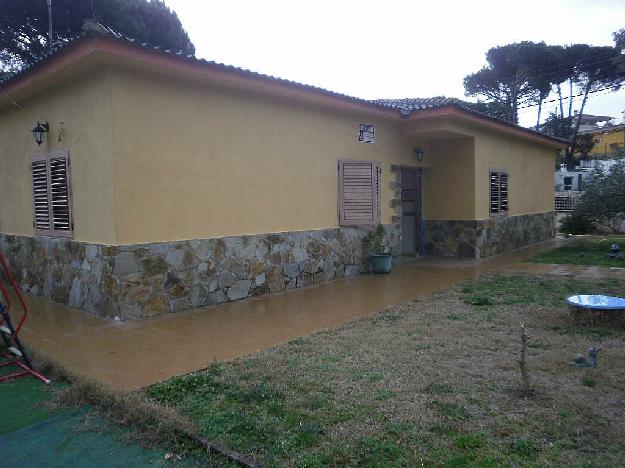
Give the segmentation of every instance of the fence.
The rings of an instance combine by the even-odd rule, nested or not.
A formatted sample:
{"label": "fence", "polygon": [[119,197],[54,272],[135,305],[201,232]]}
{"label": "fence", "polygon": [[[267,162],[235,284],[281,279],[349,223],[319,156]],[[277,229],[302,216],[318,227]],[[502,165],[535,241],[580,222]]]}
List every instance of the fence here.
{"label": "fence", "polygon": [[565,192],[555,192],[555,212],[571,212],[578,206],[582,192],[567,191]]}

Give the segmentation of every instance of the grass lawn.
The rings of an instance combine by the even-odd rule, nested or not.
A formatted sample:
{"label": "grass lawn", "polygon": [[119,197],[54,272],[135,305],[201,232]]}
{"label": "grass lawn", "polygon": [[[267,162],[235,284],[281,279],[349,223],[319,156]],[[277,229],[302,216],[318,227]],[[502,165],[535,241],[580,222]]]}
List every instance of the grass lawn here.
{"label": "grass lawn", "polygon": [[625,260],[610,259],[606,255],[610,250],[610,246],[615,243],[620,245],[621,249],[625,251],[625,236],[585,236],[572,239],[565,245],[550,251],[541,253],[529,260],[538,263],[563,264],[569,264],[590,266],[613,267],[621,267],[625,268]]}
{"label": "grass lawn", "polygon": [[[147,398],[174,406],[206,436],[260,461],[263,465],[324,466],[352,465],[369,466],[621,466],[625,457],[625,330],[610,328],[585,328],[570,322],[564,302],[566,295],[582,290],[587,283],[574,278],[519,275],[490,275],[335,329],[304,337],[242,359],[210,366],[206,371],[171,379],[146,390]],[[517,362],[521,321],[529,331],[528,366],[536,396],[522,397]],[[601,346],[598,369],[575,369],[568,364],[575,354],[596,345]],[[611,294],[623,293],[624,280],[593,280],[593,290]]]}

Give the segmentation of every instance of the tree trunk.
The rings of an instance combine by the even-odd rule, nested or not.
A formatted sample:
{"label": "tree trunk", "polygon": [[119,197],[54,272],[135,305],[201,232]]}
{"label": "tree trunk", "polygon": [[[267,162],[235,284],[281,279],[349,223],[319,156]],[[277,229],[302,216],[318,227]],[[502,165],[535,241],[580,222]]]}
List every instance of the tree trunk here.
{"label": "tree trunk", "polygon": [[573,88],[574,84],[573,83],[573,79],[569,79],[569,104],[568,117],[570,118],[572,117],[573,109]]}
{"label": "tree trunk", "polygon": [[567,158],[567,170],[574,170],[574,157],[576,146],[576,140],[580,125],[581,125],[581,119],[589,93],[593,83],[590,80],[589,83],[585,86],[583,98],[577,118],[575,121],[575,126],[574,126],[570,140],[570,147],[569,151],[570,153]]}
{"label": "tree trunk", "polygon": [[560,117],[563,118],[564,118],[564,113],[563,108],[564,110],[563,103],[562,92],[561,88],[561,84],[559,83],[557,86],[557,92],[559,100],[560,113]]}

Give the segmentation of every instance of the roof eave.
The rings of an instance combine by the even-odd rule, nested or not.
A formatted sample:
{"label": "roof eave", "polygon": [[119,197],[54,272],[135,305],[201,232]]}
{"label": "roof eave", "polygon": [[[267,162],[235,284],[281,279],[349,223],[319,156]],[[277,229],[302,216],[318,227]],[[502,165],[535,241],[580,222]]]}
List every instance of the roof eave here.
{"label": "roof eave", "polygon": [[456,118],[476,125],[505,133],[529,140],[558,149],[562,149],[568,146],[568,142],[562,139],[542,134],[515,124],[505,122],[471,110],[455,104],[451,104],[440,107],[428,109],[422,109],[411,112],[407,119],[411,121],[417,121],[429,118]]}

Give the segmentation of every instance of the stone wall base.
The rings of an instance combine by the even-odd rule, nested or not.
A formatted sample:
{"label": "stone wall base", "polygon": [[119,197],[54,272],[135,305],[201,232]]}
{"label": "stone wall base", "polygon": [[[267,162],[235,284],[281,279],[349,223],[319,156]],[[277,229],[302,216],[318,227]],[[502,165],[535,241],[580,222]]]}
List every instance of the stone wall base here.
{"label": "stone wall base", "polygon": [[555,237],[555,212],[512,216],[499,216],[484,220],[469,221],[455,220],[437,220],[425,221],[425,253],[429,256],[459,257],[472,258],[484,258],[517,248],[546,240]]}
{"label": "stone wall base", "polygon": [[[33,237],[0,234],[0,250],[8,257],[11,267],[23,290],[72,307],[103,316],[125,319],[151,316],[222,303],[279,291],[306,286],[364,272],[368,268],[362,250],[362,238],[372,227],[361,226],[316,230],[120,246],[112,246],[80,242],[72,240],[37,236]],[[393,240],[393,245],[398,246],[400,237],[397,225],[386,225],[386,229]]]}

